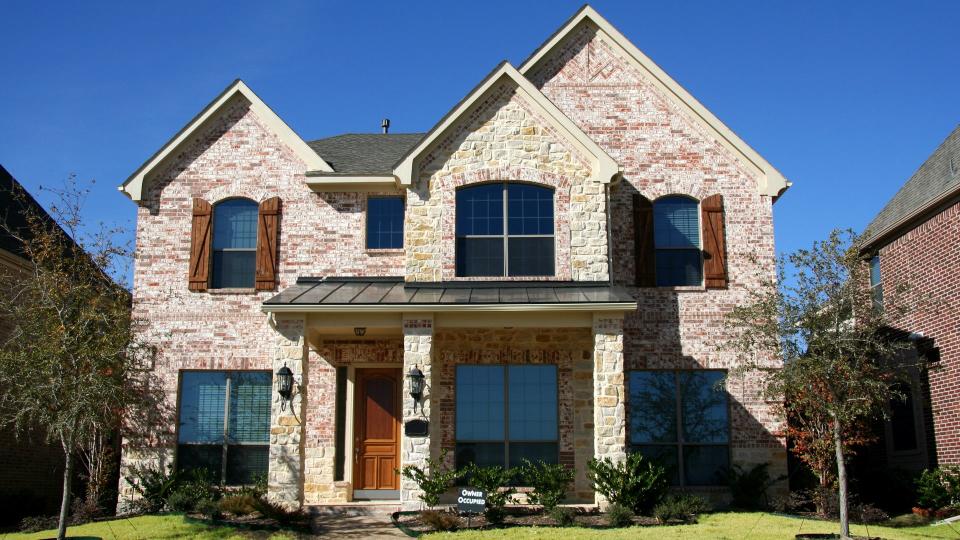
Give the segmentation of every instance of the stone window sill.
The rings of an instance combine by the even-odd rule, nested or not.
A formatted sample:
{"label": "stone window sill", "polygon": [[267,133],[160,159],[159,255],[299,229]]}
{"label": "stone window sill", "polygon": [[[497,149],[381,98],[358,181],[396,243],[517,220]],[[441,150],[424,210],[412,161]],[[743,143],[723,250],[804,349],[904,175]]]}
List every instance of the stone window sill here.
{"label": "stone window sill", "polygon": [[693,286],[668,286],[656,287],[657,289],[662,290],[678,292],[704,292],[708,289],[703,285],[695,285]]}
{"label": "stone window sill", "polygon": [[364,251],[369,255],[401,255],[405,253],[405,249],[401,248],[377,249],[372,248],[368,248]]}
{"label": "stone window sill", "polygon": [[208,289],[207,292],[212,295],[235,295],[256,294],[257,292],[255,288],[223,288],[219,289]]}

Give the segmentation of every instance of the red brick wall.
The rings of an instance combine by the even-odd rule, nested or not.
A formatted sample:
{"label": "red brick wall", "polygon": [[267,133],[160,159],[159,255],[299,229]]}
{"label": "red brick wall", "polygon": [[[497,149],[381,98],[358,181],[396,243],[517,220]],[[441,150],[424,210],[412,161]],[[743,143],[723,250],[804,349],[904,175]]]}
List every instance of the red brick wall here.
{"label": "red brick wall", "polygon": [[956,273],[960,265],[960,203],[956,203],[880,249],[881,279],[885,290],[890,291],[899,284],[909,284],[912,293],[937,307],[916,310],[898,324],[902,330],[921,333],[934,340],[934,345],[939,349],[940,361],[929,372],[930,389],[938,463],[943,464],[960,464],[960,336],[960,282]]}

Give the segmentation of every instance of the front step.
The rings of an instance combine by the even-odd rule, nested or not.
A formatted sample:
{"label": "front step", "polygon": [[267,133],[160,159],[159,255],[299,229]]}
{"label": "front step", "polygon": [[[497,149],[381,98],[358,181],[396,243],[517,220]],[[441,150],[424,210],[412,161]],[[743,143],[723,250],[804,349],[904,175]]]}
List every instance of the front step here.
{"label": "front step", "polygon": [[397,511],[401,510],[401,505],[399,501],[375,501],[367,502],[360,502],[309,506],[309,511],[312,516],[345,516],[349,517],[362,516],[388,516]]}

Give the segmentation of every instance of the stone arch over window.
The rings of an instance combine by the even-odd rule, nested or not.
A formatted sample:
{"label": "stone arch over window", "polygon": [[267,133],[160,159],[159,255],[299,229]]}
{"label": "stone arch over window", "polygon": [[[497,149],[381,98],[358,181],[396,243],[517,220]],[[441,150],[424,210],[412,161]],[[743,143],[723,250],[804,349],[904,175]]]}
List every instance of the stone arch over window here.
{"label": "stone arch over window", "polygon": [[213,207],[213,219],[211,277],[211,287],[215,289],[232,288],[253,288],[255,284],[258,216],[259,205],[252,199],[235,197],[218,201]]}
{"label": "stone arch over window", "polygon": [[657,286],[700,286],[703,282],[703,263],[700,214],[700,201],[687,195],[670,194],[660,197],[653,201],[653,232],[655,255],[655,273]]}
{"label": "stone arch over window", "polygon": [[553,277],[556,273],[555,188],[528,182],[506,181],[494,181],[463,186],[455,191],[456,277]]}

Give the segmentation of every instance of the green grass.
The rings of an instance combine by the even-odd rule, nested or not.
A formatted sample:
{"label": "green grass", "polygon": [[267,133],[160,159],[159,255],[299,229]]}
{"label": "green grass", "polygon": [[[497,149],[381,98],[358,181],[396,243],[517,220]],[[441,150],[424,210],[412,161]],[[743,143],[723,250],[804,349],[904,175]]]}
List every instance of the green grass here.
{"label": "green grass", "polygon": [[[212,526],[200,521],[178,514],[144,516],[99,522],[68,528],[67,533],[69,538],[105,539],[160,539],[183,538],[212,539],[289,539],[298,538],[298,533],[289,531],[281,531],[277,532],[240,529],[226,526]],[[50,530],[33,533],[22,533],[0,534],[0,539],[36,539],[56,537],[56,530]]]}
{"label": "green grass", "polygon": [[[824,533],[837,532],[839,526],[835,523],[780,516],[766,513],[720,513],[702,516],[697,524],[665,527],[637,527],[604,530],[600,529],[526,528],[515,528],[478,532],[440,533],[427,535],[428,540],[512,539],[557,539],[574,537],[578,539],[661,539],[774,540],[792,539],[797,533]],[[852,527],[851,534],[878,537],[890,540],[910,540],[940,538],[960,538],[960,523],[950,525],[895,528],[856,525]]]}

